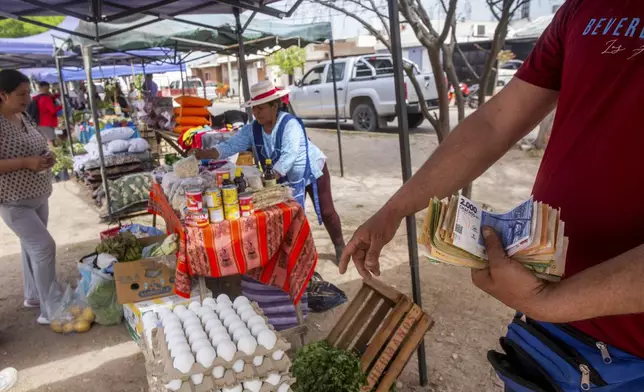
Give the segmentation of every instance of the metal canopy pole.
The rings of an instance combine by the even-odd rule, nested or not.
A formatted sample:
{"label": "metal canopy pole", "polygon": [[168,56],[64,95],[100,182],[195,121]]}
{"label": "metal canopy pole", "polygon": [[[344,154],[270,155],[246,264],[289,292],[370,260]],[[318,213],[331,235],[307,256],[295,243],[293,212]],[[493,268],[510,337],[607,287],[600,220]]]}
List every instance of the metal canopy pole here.
{"label": "metal canopy pole", "polygon": [[85,70],[87,78],[87,86],[91,111],[95,129],[96,140],[98,147],[101,177],[105,193],[105,198],[107,205],[108,220],[111,220],[112,216],[111,209],[111,201],[109,192],[108,181],[105,168],[104,156],[102,146],[102,142],[100,132],[100,127],[97,104],[95,98],[96,93],[92,78],[92,46],[83,46],[82,51]]}
{"label": "metal canopy pole", "polygon": [[341,177],[344,177],[343,157],[342,150],[342,146],[341,133],[339,119],[338,96],[338,91],[336,78],[336,74],[334,46],[334,40],[331,36],[330,43],[331,69],[332,71],[334,99],[335,116],[337,135],[338,141],[339,157],[340,163]]}
{"label": "metal canopy pole", "polygon": [[[244,103],[251,99],[247,73],[247,69],[245,57],[245,51],[243,37],[243,32],[241,23],[240,18],[240,12],[239,8],[234,8],[234,14],[236,21],[236,30],[237,38],[239,45],[238,57],[239,75],[240,80],[241,79],[242,83],[244,98]],[[250,107],[247,107],[246,110],[249,120],[252,119],[252,111]]]}
{"label": "metal canopy pole", "polygon": [[[411,176],[411,165],[409,135],[403,68],[398,5],[397,0],[388,0],[388,7],[390,26],[390,32],[395,87],[396,105],[396,113],[398,121],[402,172],[403,181],[407,182]],[[411,271],[413,300],[422,309],[419,271],[418,250],[416,239],[417,235],[415,215],[406,216],[407,240]],[[424,386],[428,384],[428,379],[424,339],[418,347],[418,356],[420,384]]]}
{"label": "metal canopy pole", "polygon": [[70,122],[69,119],[67,102],[66,98],[67,94],[63,78],[61,63],[60,59],[56,53],[54,56],[56,68],[58,73],[58,78],[60,87],[61,101],[63,109],[63,117],[65,122],[65,126],[68,140],[70,145],[70,150],[72,157],[74,156],[73,145],[71,134]]}

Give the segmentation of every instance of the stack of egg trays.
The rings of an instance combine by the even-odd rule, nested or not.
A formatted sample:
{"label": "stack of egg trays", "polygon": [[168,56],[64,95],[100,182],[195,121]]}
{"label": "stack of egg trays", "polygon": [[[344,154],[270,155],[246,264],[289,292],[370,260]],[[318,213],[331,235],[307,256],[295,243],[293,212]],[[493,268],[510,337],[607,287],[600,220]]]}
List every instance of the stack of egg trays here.
{"label": "stack of egg trays", "polygon": [[[253,355],[247,355],[238,350],[231,361],[226,361],[218,355],[210,367],[206,368],[198,363],[194,363],[189,372],[183,373],[174,368],[173,363],[167,344],[163,328],[159,327],[155,333],[157,346],[162,359],[165,377],[163,381],[167,383],[173,380],[180,379],[184,382],[179,392],[184,392],[184,388],[189,387],[186,391],[197,392],[209,392],[216,388],[229,388],[246,381],[266,378],[270,373],[277,373],[282,376],[283,383],[292,378],[289,373],[291,362],[286,353],[292,346],[276,332],[261,309],[255,302],[250,302],[256,313],[264,318],[268,328],[276,333],[277,339],[275,346],[270,350],[258,344]],[[220,378],[213,378],[212,369],[222,365],[225,369],[224,377]],[[245,362],[244,370],[238,374],[232,368],[234,363],[241,359]],[[189,377],[196,374],[204,374],[204,381],[198,385],[193,384]],[[253,359],[258,356],[263,356],[263,362],[261,366],[254,366]],[[284,353],[280,360],[273,359],[271,355],[280,350]],[[272,387],[277,391],[277,387],[264,383],[264,387]],[[266,389],[267,392],[274,389]]]}

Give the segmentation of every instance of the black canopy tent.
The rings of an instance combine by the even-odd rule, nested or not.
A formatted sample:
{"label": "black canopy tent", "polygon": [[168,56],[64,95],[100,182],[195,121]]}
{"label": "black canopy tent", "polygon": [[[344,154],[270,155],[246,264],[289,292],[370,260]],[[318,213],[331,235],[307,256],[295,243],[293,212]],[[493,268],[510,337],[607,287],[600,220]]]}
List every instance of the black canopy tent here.
{"label": "black canopy tent", "polygon": [[[52,26],[26,18],[26,16],[61,14],[77,17],[95,25],[95,34],[87,34],[83,37],[100,43],[102,38],[99,33],[99,24],[118,20],[134,14],[148,14],[153,11],[157,14],[129,30],[114,32],[113,36],[168,19],[180,20],[179,15],[194,14],[233,14],[236,20],[235,29],[239,43],[239,63],[242,73],[246,72],[243,39],[243,32],[255,15],[260,13],[280,18],[291,16],[303,0],[299,0],[286,12],[268,6],[278,0],[244,0],[219,0],[215,1],[199,0],[10,0],[4,1],[0,17],[11,18],[57,30],[56,26]],[[399,120],[399,136],[403,182],[408,181],[411,176],[409,133],[405,95],[403,63],[399,25],[398,3],[394,0],[388,0],[388,4],[393,62],[396,99],[396,114]],[[413,299],[421,307],[421,301],[416,226],[414,215],[406,217],[406,223],[412,282]],[[426,385],[428,381],[424,342],[418,347],[419,372],[421,385]],[[86,71],[91,81],[91,47],[85,46],[83,50]],[[254,12],[246,22],[244,27],[241,23],[240,13],[246,10]],[[250,97],[247,79],[244,74],[244,96]],[[98,125],[96,108],[92,98],[92,111],[96,125]],[[90,93],[93,98],[93,85],[89,83]],[[97,132],[97,139],[100,144],[100,132]],[[103,176],[106,191],[107,187],[105,174]],[[104,166],[100,168],[103,175]]]}

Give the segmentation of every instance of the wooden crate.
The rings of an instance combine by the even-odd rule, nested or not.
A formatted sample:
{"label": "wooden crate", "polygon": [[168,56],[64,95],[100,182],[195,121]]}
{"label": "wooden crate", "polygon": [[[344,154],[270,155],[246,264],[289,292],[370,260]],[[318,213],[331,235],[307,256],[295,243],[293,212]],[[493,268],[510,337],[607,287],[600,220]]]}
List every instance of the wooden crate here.
{"label": "wooden crate", "polygon": [[328,342],[335,347],[356,352],[361,356],[362,368],[367,376],[367,383],[361,391],[371,391],[377,386],[376,392],[389,391],[427,332],[433,327],[434,321],[405,295],[378,281],[363,281],[363,286],[328,336]]}

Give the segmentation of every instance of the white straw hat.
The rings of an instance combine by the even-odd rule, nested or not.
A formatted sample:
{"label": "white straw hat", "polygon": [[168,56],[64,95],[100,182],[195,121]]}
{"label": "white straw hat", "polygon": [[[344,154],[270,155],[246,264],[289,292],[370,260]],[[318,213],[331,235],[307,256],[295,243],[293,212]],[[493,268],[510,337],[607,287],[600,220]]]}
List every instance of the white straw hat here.
{"label": "white straw hat", "polygon": [[291,90],[285,89],[278,90],[270,80],[265,80],[259,82],[255,84],[250,87],[250,94],[252,98],[241,106],[244,107],[252,107],[278,99],[283,97],[289,94]]}

